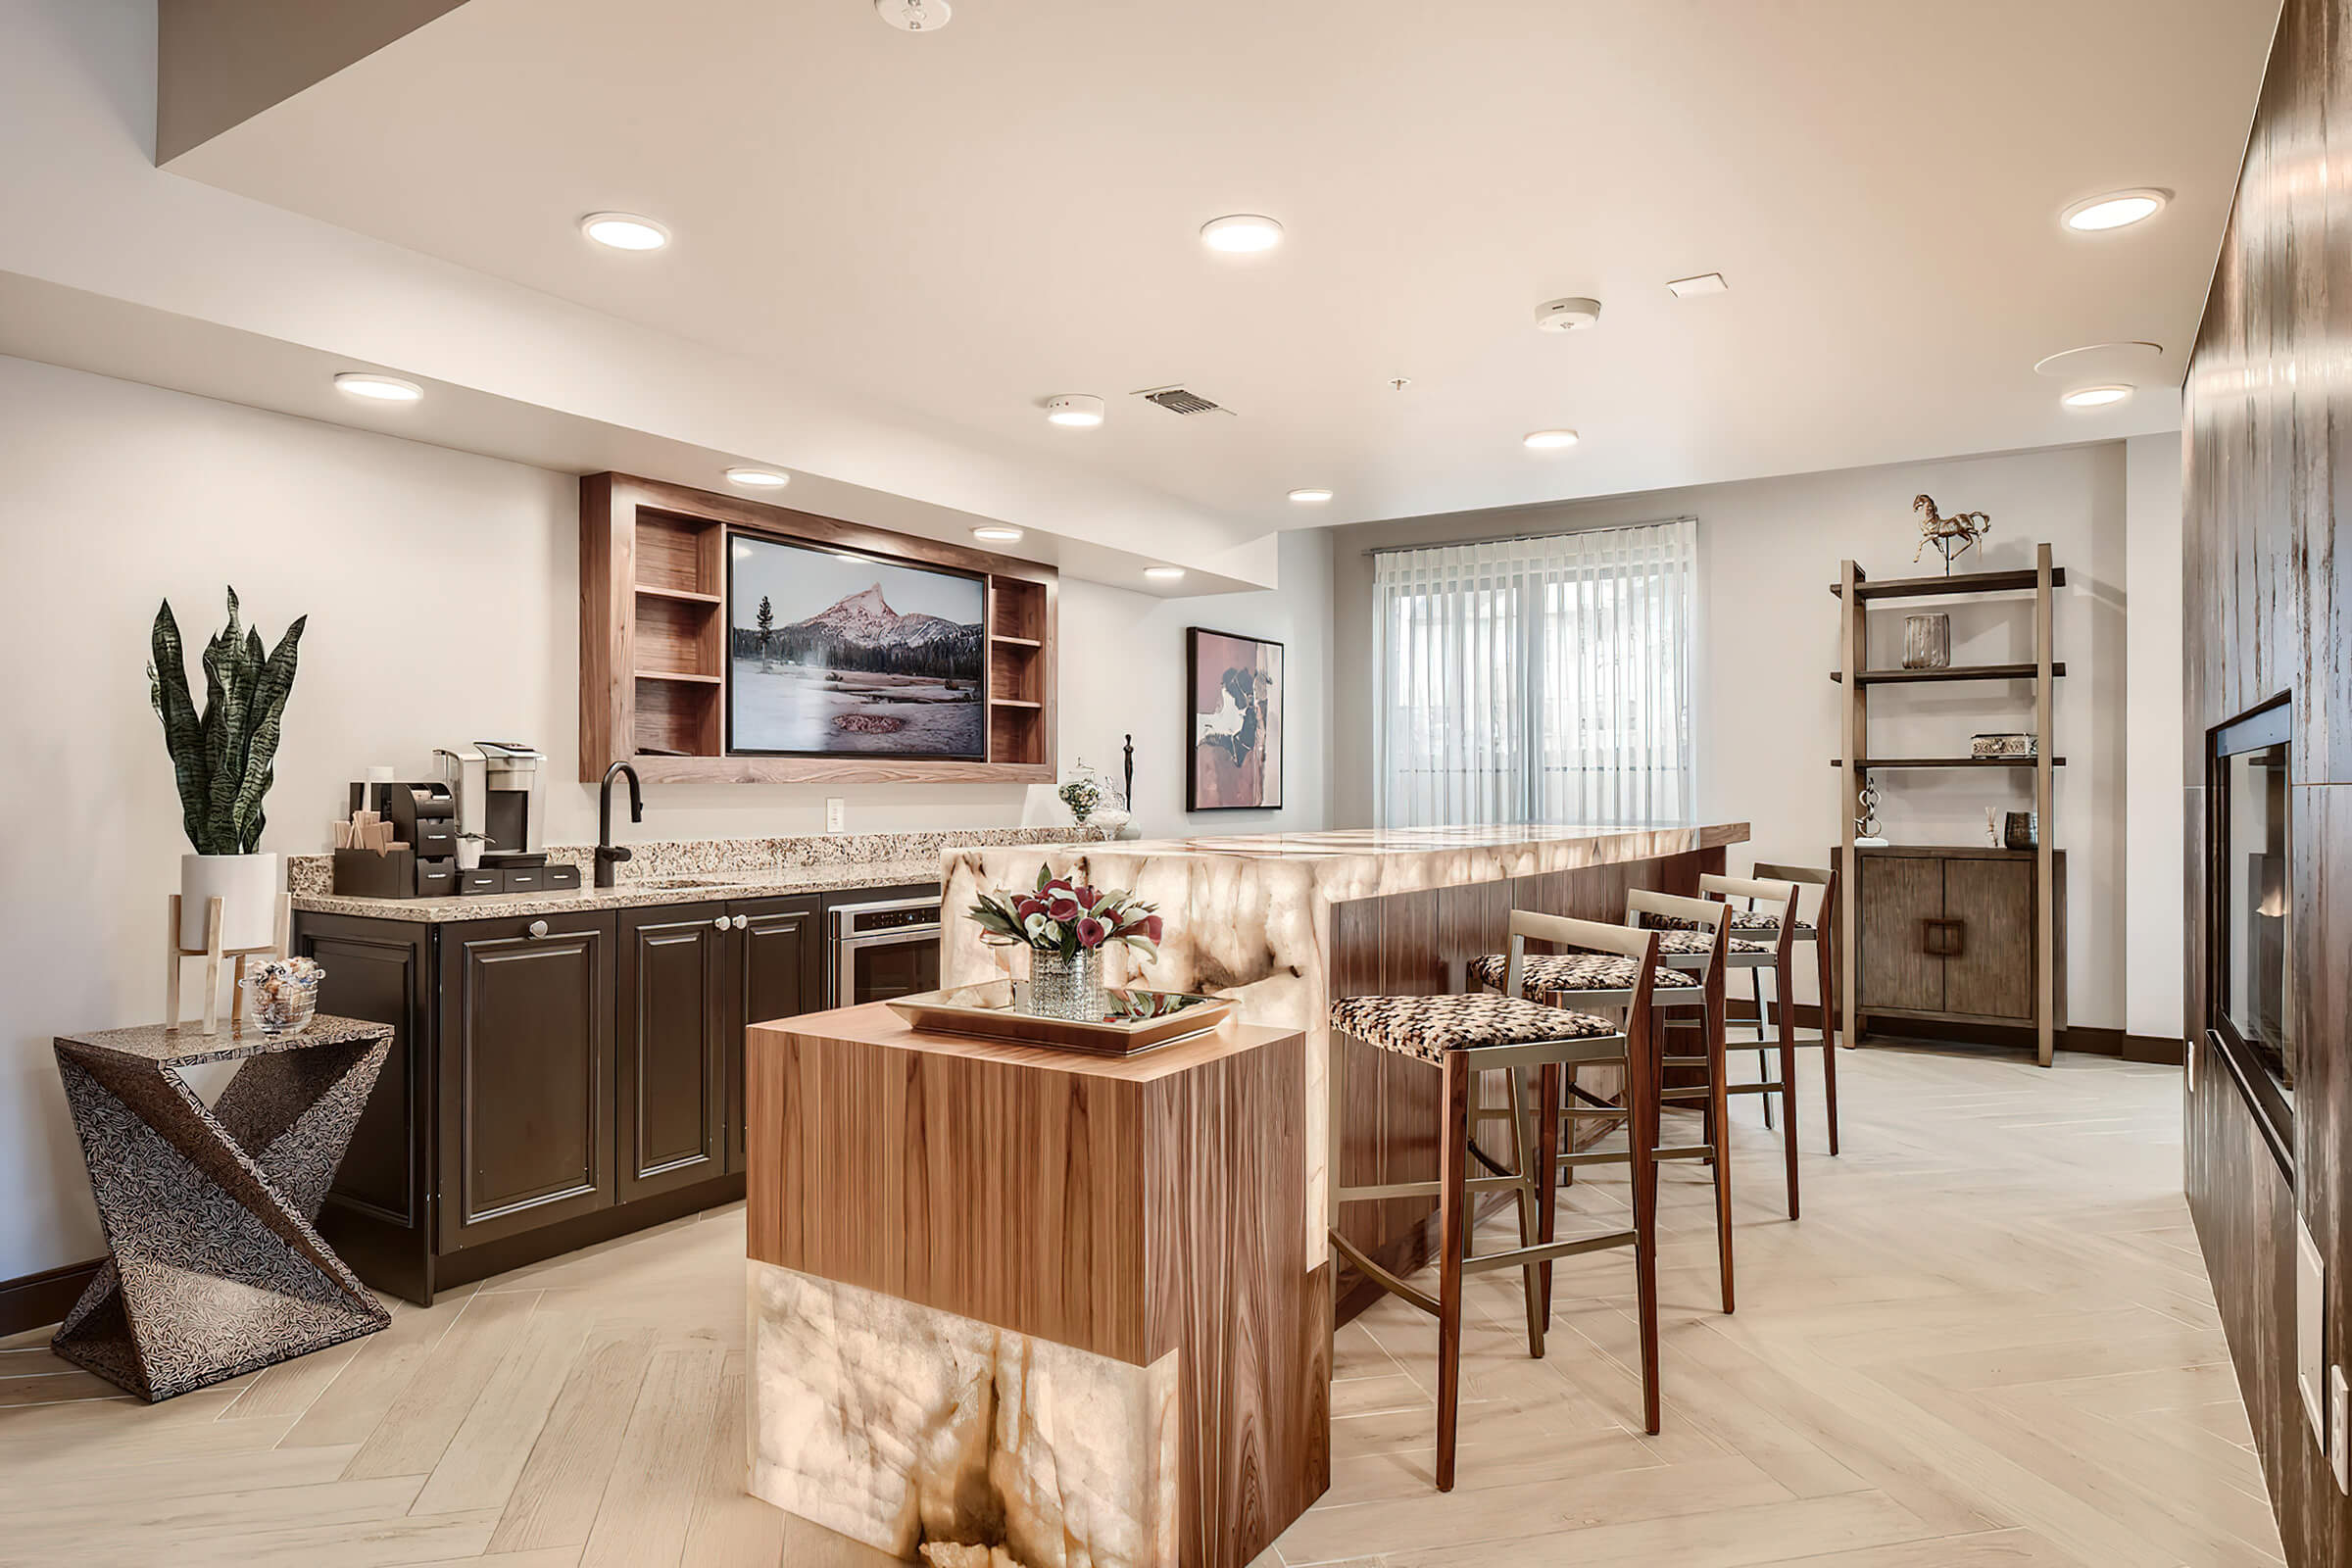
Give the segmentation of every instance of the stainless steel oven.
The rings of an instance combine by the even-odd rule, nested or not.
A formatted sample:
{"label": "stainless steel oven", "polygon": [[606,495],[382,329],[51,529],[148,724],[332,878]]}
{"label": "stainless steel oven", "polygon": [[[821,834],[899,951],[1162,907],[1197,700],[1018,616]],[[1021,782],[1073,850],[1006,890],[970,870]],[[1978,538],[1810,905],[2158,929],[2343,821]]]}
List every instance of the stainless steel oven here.
{"label": "stainless steel oven", "polygon": [[938,893],[915,897],[890,897],[869,902],[834,905],[831,908],[831,1004],[846,1006],[936,990],[940,975],[941,902]]}

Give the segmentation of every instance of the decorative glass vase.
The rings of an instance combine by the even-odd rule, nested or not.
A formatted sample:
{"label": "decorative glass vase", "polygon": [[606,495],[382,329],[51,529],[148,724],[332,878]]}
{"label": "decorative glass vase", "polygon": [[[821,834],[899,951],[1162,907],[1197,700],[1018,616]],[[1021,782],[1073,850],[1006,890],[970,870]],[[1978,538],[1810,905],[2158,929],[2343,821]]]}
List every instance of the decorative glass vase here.
{"label": "decorative glass vase", "polygon": [[1102,981],[1102,950],[1082,950],[1068,956],[1058,951],[1033,950],[1024,1009],[1036,1015],[1068,1021],[1099,1022],[1105,1016],[1107,1001]]}

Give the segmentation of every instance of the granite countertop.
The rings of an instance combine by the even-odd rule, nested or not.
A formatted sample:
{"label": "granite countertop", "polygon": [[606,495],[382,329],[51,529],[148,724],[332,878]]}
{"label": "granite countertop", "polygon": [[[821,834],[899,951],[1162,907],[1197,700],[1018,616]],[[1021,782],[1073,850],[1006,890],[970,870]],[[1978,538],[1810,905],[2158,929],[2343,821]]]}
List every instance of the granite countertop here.
{"label": "granite countertop", "polygon": [[321,893],[296,893],[291,903],[299,911],[416,921],[424,923],[564,913],[585,910],[671,905],[940,882],[943,870],[938,858],[850,862],[740,871],[716,871],[695,878],[692,886],[655,886],[671,878],[659,876],[614,887],[419,899],[360,898]]}
{"label": "granite countertop", "polygon": [[1592,864],[1658,854],[1661,842],[1689,840],[1687,848],[1711,847],[1746,839],[1745,823],[1645,825],[1504,824],[1348,829],[1295,833],[1144,839],[1079,847],[1091,853],[1156,857],[1194,856],[1229,858],[1295,861],[1361,857],[1400,857],[1472,851],[1507,854],[1563,846],[1584,846]]}

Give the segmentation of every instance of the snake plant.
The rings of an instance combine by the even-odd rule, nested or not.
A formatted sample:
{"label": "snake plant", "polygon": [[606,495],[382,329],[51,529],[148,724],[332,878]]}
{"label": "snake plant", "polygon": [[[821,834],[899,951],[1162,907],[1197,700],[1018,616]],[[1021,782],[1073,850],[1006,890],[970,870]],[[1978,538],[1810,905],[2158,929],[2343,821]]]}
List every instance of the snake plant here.
{"label": "snake plant", "polygon": [[265,826],[264,799],[271,785],[283,711],[295,677],[298,644],[308,616],[295,618],[273,651],[267,654],[259,630],[239,627],[239,602],[232,587],[227,590],[227,625],[205,646],[201,661],[207,683],[206,707],[199,718],[189,690],[180,632],[168,600],[161,605],[152,632],[153,658],[148,669],[152,705],[162,720],[166,744],[174,767],[187,837],[198,854],[223,856],[255,853]]}

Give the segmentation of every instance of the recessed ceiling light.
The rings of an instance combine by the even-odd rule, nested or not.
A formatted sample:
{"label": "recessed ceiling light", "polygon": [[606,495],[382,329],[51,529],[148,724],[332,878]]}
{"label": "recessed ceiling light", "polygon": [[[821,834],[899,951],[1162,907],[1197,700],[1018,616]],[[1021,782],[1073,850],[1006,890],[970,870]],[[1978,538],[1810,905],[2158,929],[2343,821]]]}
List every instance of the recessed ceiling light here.
{"label": "recessed ceiling light", "polygon": [[1578,432],[1571,429],[1549,429],[1531,432],[1524,437],[1524,445],[1529,449],[1541,451],[1562,450],[1576,446],[1580,439]]}
{"label": "recessed ceiling light", "polygon": [[1020,540],[1023,536],[1023,530],[1009,525],[982,525],[971,528],[973,536],[984,541],[1008,543]]}
{"label": "recessed ceiling light", "polygon": [[384,402],[411,403],[419,401],[423,395],[423,388],[416,382],[380,374],[357,372],[343,372],[335,375],[333,381],[337,389],[350,396]]}
{"label": "recessed ceiling light", "polygon": [[1569,297],[1546,302],[1536,309],[1536,324],[1540,330],[1562,332],[1587,329],[1597,323],[1601,313],[1601,305],[1597,300],[1582,297]]}
{"label": "recessed ceiling light", "polygon": [[2158,188],[2140,188],[2110,193],[2079,202],[2065,209],[2061,217],[2066,226],[2077,231],[2102,231],[2126,226],[2144,220],[2159,212],[2170,200],[2171,192]]}
{"label": "recessed ceiling light", "polygon": [[1711,272],[1668,281],[1667,286],[1676,297],[1685,298],[1728,291],[1728,283],[1720,272]]}
{"label": "recessed ceiling light", "polygon": [[1253,253],[1271,250],[1280,244],[1283,238],[1283,225],[1274,219],[1258,215],[1231,215],[1213,220],[1202,226],[1200,237],[1212,250],[1229,253]]}
{"label": "recessed ceiling light", "polygon": [[1087,394],[1062,394],[1047,398],[1045,406],[1048,420],[1057,425],[1072,427],[1090,427],[1102,425],[1104,417],[1104,403],[1101,397]]}
{"label": "recessed ceiling light", "polygon": [[670,235],[664,226],[649,219],[629,214],[608,212],[588,215],[579,221],[583,233],[595,242],[613,249],[642,252],[662,249],[669,243]]}
{"label": "recessed ceiling light", "polygon": [[1186,575],[1185,568],[1166,565],[1155,565],[1146,568],[1144,575],[1148,578],[1160,581],[1172,581],[1181,579]]}
{"label": "recessed ceiling light", "polygon": [[891,25],[909,32],[937,31],[947,25],[952,19],[952,9],[947,0],[874,0],[874,7],[878,15]]}
{"label": "recessed ceiling light", "polygon": [[1316,487],[1293,489],[1288,494],[1288,499],[1296,504],[1314,505],[1330,502],[1334,493],[1330,488]]}
{"label": "recessed ceiling light", "polygon": [[2062,403],[2069,408],[2084,409],[2108,406],[2124,401],[2132,396],[2132,388],[2122,385],[2106,385],[2082,388],[2068,392],[2062,398]]}
{"label": "recessed ceiling light", "polygon": [[725,469],[725,477],[731,482],[740,486],[755,488],[780,488],[789,484],[790,476],[782,471],[744,466],[736,466]]}

